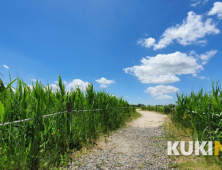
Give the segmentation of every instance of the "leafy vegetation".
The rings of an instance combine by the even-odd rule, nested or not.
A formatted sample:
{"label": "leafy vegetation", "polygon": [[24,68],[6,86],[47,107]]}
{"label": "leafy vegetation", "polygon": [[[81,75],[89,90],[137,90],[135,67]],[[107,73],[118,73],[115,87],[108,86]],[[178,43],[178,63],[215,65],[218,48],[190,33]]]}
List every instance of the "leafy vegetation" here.
{"label": "leafy vegetation", "polygon": [[[57,90],[53,91],[49,86],[45,86],[38,81],[30,87],[19,78],[14,80],[5,87],[2,81],[0,81],[0,124],[26,119],[30,119],[32,120],[0,126],[0,169],[47,169],[51,166],[60,166],[66,163],[69,150],[78,149],[85,145],[92,143],[96,140],[101,133],[107,134],[111,131],[123,125],[126,119],[131,116],[134,111],[132,107],[128,107],[128,103],[121,98],[116,97],[103,92],[97,92],[93,90],[93,85],[89,85],[85,92],[83,92],[78,88],[75,90],[66,91],[65,87],[62,82],[61,77],[59,77],[58,86]],[[72,111],[67,113],[67,104],[72,107]],[[65,112],[66,113],[57,114],[46,117],[42,117],[54,113]],[[17,82],[17,87],[13,89],[12,84]]]}
{"label": "leafy vegetation", "polygon": [[208,140],[220,141],[222,144],[222,128],[221,124],[222,118],[221,120],[222,114],[222,93],[221,88],[218,83],[215,86],[213,82],[212,85],[212,91],[208,92],[204,92],[202,88],[198,93],[191,92],[191,94],[189,95],[182,94],[180,95],[177,94],[177,98],[178,98],[176,107],[175,108],[175,112],[173,118],[174,123],[178,123],[184,127],[190,127],[192,130],[195,137],[195,140],[201,141]]}
{"label": "leafy vegetation", "polygon": [[165,110],[164,111],[164,106],[160,105],[153,106],[151,105],[144,106],[143,105],[142,110],[155,111],[157,110],[157,112],[166,113],[166,114],[171,112],[172,104],[167,105],[165,106]]}

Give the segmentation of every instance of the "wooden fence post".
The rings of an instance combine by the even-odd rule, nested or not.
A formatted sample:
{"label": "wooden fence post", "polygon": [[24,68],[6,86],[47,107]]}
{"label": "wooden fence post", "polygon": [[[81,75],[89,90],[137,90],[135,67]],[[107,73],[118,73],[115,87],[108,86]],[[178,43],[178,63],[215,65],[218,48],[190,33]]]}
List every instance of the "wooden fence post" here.
{"label": "wooden fence post", "polygon": [[129,114],[129,103],[127,106],[127,111]]}
{"label": "wooden fence post", "polygon": [[157,111],[157,104],[156,106],[156,113]]}
{"label": "wooden fence post", "polygon": [[165,105],[164,107],[164,114],[165,112]]}
{"label": "wooden fence post", "polygon": [[133,112],[135,112],[135,105],[133,105]]}
{"label": "wooden fence post", "polygon": [[150,104],[149,106],[149,112],[150,110]]}

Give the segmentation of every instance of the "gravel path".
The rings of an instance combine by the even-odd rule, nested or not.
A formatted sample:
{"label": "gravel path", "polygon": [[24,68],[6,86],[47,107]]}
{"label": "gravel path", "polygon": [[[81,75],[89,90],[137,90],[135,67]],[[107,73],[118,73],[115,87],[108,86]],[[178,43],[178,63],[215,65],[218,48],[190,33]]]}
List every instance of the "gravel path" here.
{"label": "gravel path", "polygon": [[171,163],[174,163],[169,158],[166,153],[166,141],[162,138],[163,132],[163,127],[161,127],[165,116],[154,112],[136,110],[142,114],[142,117],[139,118],[128,124],[129,125],[111,134],[107,141],[101,140],[96,147],[86,154],[83,154],[77,159],[70,164],[68,169],[93,170],[111,170],[118,169],[122,170],[129,169],[171,169],[167,166]]}

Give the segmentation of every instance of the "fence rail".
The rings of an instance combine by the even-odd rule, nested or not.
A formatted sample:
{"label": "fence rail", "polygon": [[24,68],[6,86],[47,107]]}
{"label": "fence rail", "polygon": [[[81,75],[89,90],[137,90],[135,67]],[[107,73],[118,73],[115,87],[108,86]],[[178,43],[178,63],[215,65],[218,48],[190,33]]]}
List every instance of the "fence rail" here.
{"label": "fence rail", "polygon": [[[5,126],[7,125],[20,123],[33,120],[37,118],[44,118],[57,115],[66,113],[79,112],[85,112],[90,111],[94,112],[95,111],[100,111],[105,109],[94,109],[92,110],[75,110],[67,111],[59,112],[51,114],[45,115],[38,117],[34,118],[30,118],[21,120],[19,120],[12,122],[8,122],[0,124],[0,126]],[[119,107],[122,108],[135,108],[133,107]],[[113,108],[112,106],[111,109]]]}

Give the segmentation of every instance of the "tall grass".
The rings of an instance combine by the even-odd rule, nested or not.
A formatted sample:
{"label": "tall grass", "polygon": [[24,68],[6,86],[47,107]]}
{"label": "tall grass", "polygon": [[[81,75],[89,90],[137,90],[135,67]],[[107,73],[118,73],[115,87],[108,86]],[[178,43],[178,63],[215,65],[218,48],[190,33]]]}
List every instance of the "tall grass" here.
{"label": "tall grass", "polygon": [[[30,87],[19,78],[11,82],[5,87],[0,80],[0,124],[7,122],[11,122],[30,118],[34,118],[33,120],[22,122],[15,124],[9,124],[4,126],[0,126],[0,169],[47,169],[51,166],[57,166],[62,164],[66,160],[67,154],[70,149],[78,149],[84,145],[94,142],[98,137],[100,133],[107,133],[121,126],[127,117],[133,112],[132,108],[128,109],[128,103],[121,98],[118,98],[110,95],[104,92],[93,91],[93,85],[89,85],[84,93],[78,88],[74,90],[66,91],[65,87],[62,82],[61,77],[59,77],[58,85],[58,89],[54,91],[48,86],[45,86],[38,81]],[[42,116],[54,113],[67,111],[67,103],[71,103],[72,107],[75,112],[60,114],[44,118]],[[12,84],[17,82],[16,88],[13,88]],[[95,109],[100,109],[102,110],[92,111]],[[79,110],[88,110],[83,112]]]}
{"label": "tall grass", "polygon": [[192,135],[194,139],[194,140],[203,141],[207,141],[211,140],[216,141],[220,141],[222,144],[222,92],[221,87],[217,82],[216,86],[213,82],[212,85],[212,90],[208,92],[204,92],[202,88],[198,93],[192,92],[188,95],[183,94],[179,95],[177,93],[177,98],[178,98],[176,107],[175,108],[175,112],[172,120],[173,120],[175,124],[182,125],[182,127],[189,127],[192,131]]}

